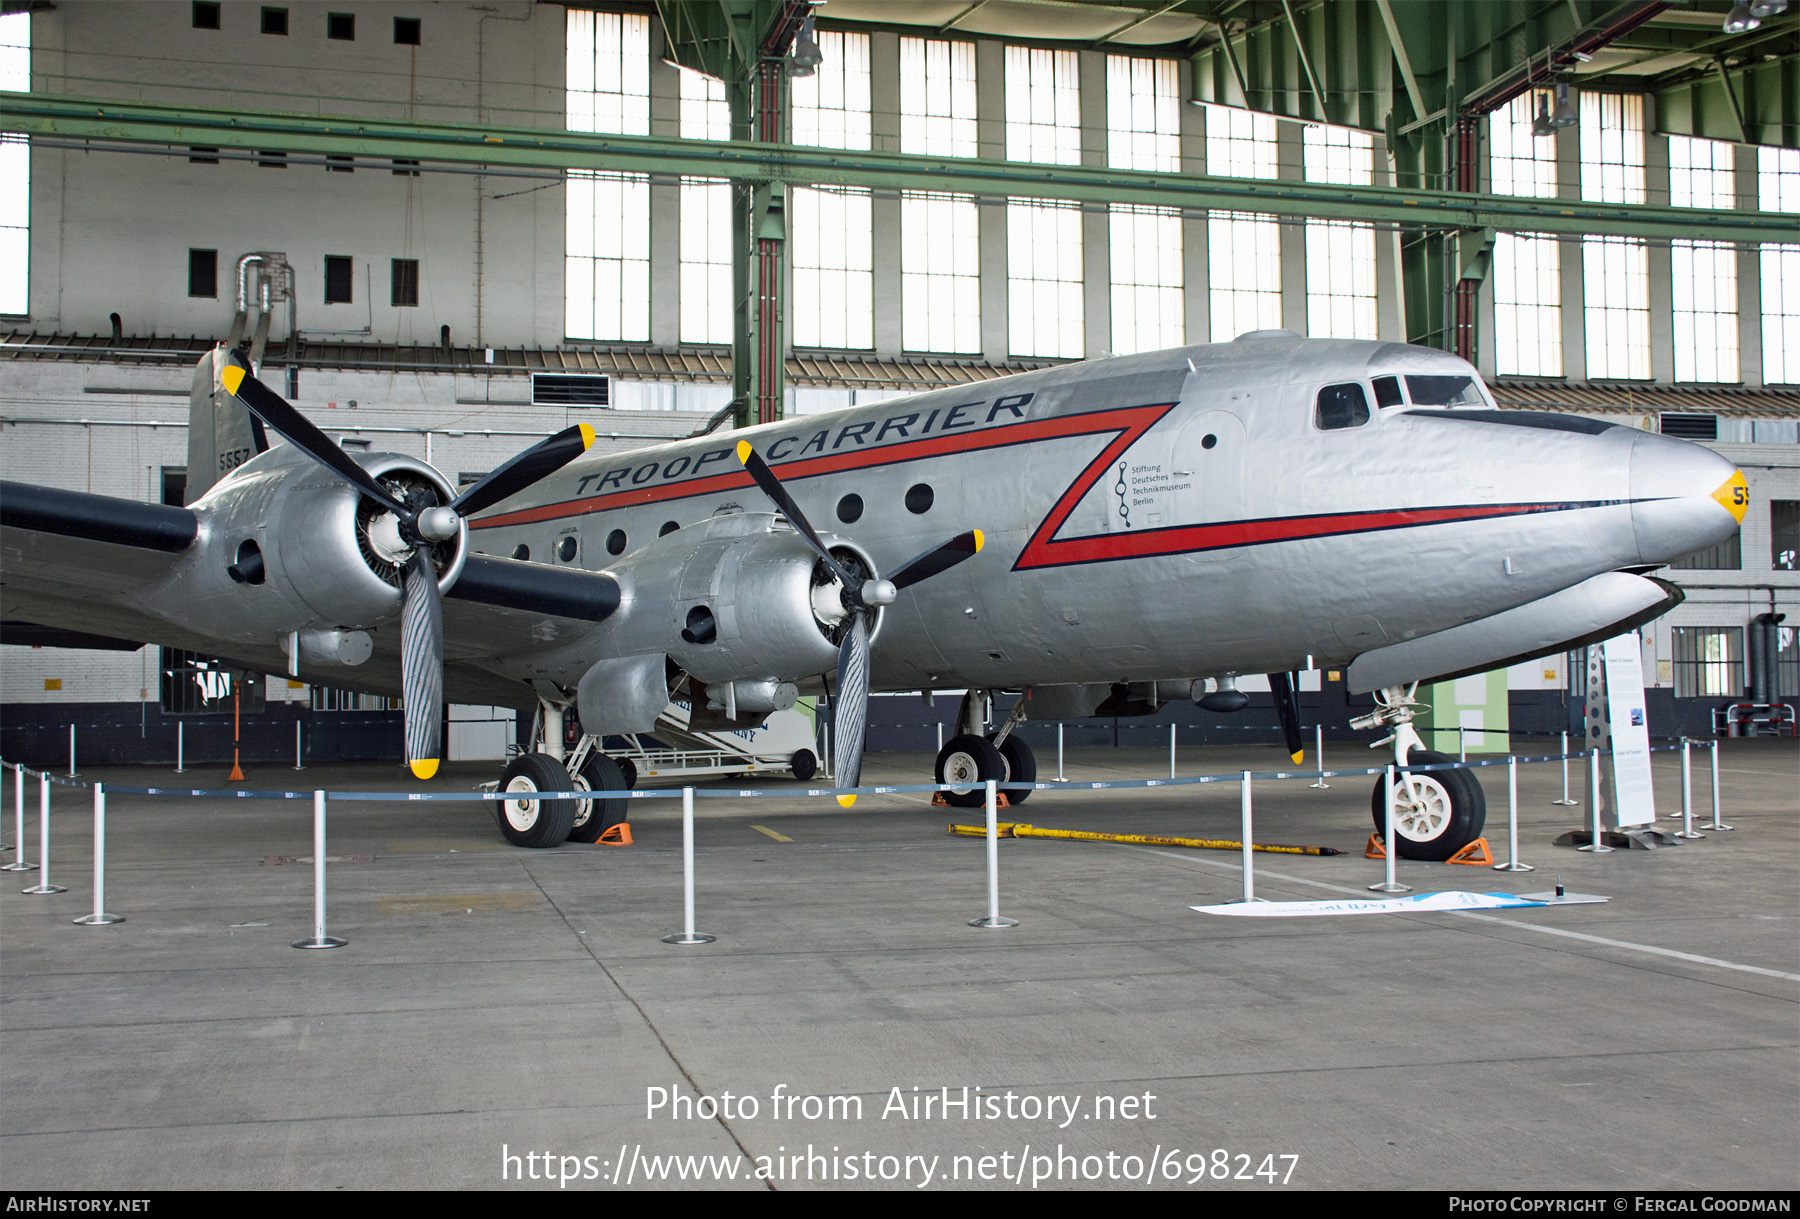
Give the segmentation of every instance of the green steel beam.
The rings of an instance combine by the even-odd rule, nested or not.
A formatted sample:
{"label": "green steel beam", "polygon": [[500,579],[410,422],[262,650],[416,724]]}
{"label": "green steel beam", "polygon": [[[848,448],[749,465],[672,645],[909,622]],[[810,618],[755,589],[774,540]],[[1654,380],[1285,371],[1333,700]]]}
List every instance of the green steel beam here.
{"label": "green steel beam", "polygon": [[[722,177],[740,181],[962,192],[983,195],[1224,210],[1449,230],[1487,228],[1575,236],[1591,234],[1679,240],[1704,233],[1710,240],[1751,244],[1792,241],[1793,217],[1755,212],[1609,204],[1418,189],[1403,175],[1403,189],[1136,171],[729,141],[715,142],[531,128],[481,128],[377,119],[184,108],[60,95],[0,93],[0,129],[39,136],[114,143],[282,150],[510,168],[563,169]],[[1425,139],[1418,176],[1434,181],[1430,146],[1440,141]]]}
{"label": "green steel beam", "polygon": [[1697,135],[1704,138],[1789,147],[1800,145],[1800,57],[1789,56],[1735,68],[1715,63],[1705,76],[1655,91],[1654,126],[1659,134]]}

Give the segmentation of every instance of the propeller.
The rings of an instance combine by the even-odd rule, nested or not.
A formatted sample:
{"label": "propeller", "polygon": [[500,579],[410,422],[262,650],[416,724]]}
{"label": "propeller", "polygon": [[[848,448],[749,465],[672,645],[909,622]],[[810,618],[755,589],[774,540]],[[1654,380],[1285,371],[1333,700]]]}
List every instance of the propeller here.
{"label": "propeller", "polygon": [[1292,679],[1288,672],[1268,674],[1269,681],[1279,720],[1285,736],[1286,747],[1294,763],[1299,764],[1303,761],[1304,753],[1303,740]]}
{"label": "propeller", "polygon": [[[772,470],[747,440],[738,442],[737,455],[755,482],[815,551],[838,580],[841,601],[851,620],[839,647],[834,728],[839,793],[858,787],[867,720],[870,671],[869,617],[875,609],[893,603],[899,591],[945,571],[980,552],[985,540],[981,529],[970,530],[929,549],[900,565],[887,578],[853,573],[832,554]],[[845,808],[853,806],[856,796],[842,793],[836,799]]]}
{"label": "propeller", "polygon": [[444,505],[427,489],[415,489],[399,499],[293,406],[255,378],[234,352],[219,375],[226,388],[271,428],[385,509],[389,515],[370,522],[371,541],[392,555],[409,552],[401,563],[401,662],[407,762],[416,777],[427,780],[435,775],[441,754],[443,640],[441,592],[431,549],[458,536],[463,519],[527,488],[587,450],[595,438],[591,425],[574,425],[511,458]]}

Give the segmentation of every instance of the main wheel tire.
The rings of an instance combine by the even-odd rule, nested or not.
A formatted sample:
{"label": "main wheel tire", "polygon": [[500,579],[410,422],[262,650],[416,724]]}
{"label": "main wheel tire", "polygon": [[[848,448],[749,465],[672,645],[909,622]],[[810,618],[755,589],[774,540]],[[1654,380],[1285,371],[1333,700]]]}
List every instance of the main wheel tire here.
{"label": "main wheel tire", "polygon": [[623,775],[625,790],[635,790],[637,786],[638,771],[634,761],[629,758],[614,759],[620,767]]}
{"label": "main wheel tire", "polygon": [[1006,765],[1000,753],[989,740],[981,736],[966,734],[953,737],[937,755],[935,770],[936,781],[941,784],[953,784],[957,789],[942,793],[950,806],[962,808],[984,807],[985,803],[984,783],[988,780],[1005,780]]}
{"label": "main wheel tire", "polygon": [[[1398,858],[1442,862],[1479,837],[1485,823],[1485,793],[1471,771],[1462,768],[1416,773],[1413,779],[1419,790],[1417,802],[1409,802],[1407,788],[1401,780],[1406,771],[1395,771],[1395,831]],[[1384,804],[1386,782],[1385,774],[1377,780],[1371,796],[1371,813],[1378,836],[1386,833]],[[1455,761],[1435,752],[1414,750],[1409,759],[1415,765],[1437,765]]]}
{"label": "main wheel tire", "polygon": [[514,797],[496,803],[496,815],[501,832],[511,845],[530,848],[556,847],[568,839],[577,810],[577,802],[569,799],[531,799],[536,792],[572,790],[571,777],[559,762],[544,753],[528,753],[516,757],[504,770],[499,786],[500,791]]}
{"label": "main wheel tire", "polygon": [[[1037,772],[1034,754],[1027,743],[1015,734],[1009,734],[998,748],[1005,768],[1005,779],[1010,783],[1035,783]],[[1012,807],[1021,804],[1036,790],[1031,787],[1010,787],[1003,784],[1001,788]]]}
{"label": "main wheel tire", "polygon": [[790,760],[790,769],[796,780],[803,781],[811,779],[817,771],[817,757],[811,750],[803,749],[794,753]]}
{"label": "main wheel tire", "polygon": [[[590,843],[597,842],[603,833],[626,819],[627,799],[620,797],[575,801],[579,807],[567,840],[575,842]],[[591,755],[577,778],[579,786],[591,791],[620,791],[630,789],[622,768],[613,758],[597,753]]]}

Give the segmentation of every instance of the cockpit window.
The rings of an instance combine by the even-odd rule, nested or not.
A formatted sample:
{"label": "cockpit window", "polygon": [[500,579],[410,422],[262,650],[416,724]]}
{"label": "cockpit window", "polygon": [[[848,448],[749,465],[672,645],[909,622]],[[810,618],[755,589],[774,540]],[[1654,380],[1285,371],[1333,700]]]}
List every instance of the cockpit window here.
{"label": "cockpit window", "polygon": [[1316,409],[1316,425],[1322,430],[1333,430],[1361,426],[1369,421],[1370,413],[1361,383],[1347,383],[1324,387],[1318,394]]}
{"label": "cockpit window", "polygon": [[1376,377],[1372,383],[1378,408],[1384,408],[1403,405],[1404,401],[1397,376]]}
{"label": "cockpit window", "polygon": [[1487,406],[1473,377],[1465,375],[1408,375],[1406,379],[1408,393],[1415,406]]}

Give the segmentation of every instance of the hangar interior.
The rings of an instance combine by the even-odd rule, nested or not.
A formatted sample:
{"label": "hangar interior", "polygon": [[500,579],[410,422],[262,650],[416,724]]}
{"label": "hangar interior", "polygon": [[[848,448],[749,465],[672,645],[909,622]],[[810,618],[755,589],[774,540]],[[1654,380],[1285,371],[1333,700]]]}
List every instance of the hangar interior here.
{"label": "hangar interior", "polygon": [[[1709,443],[1744,470],[1751,501],[1738,539],[1676,565],[1688,600],[1644,633],[1654,730],[1707,733],[1725,704],[1776,700],[1750,656],[1770,652],[1778,698],[1800,696],[1800,243],[1800,14],[1774,2],[1364,0],[972,0],[713,0],[651,4],[7,2],[0,33],[0,456],[7,478],[168,504],[193,498],[185,407],[194,361],[220,341],[254,343],[266,378],[351,449],[403,451],[466,484],[548,432],[585,421],[606,451],[1089,358],[1214,342],[1265,329],[1438,346],[1476,362],[1502,407],[1588,414]],[[182,722],[190,758],[229,754],[232,691],[243,697],[245,756],[283,756],[301,719],[316,757],[392,756],[401,730],[391,701],[274,677],[239,683],[206,657],[74,637],[53,623],[5,623],[0,753],[38,765],[62,759],[71,722],[93,761],[169,760]],[[1557,724],[1570,674],[1557,659],[1514,666],[1501,690],[1441,691],[1441,702]],[[451,758],[504,747],[511,709],[451,708]],[[870,748],[924,747],[935,712],[902,697],[872,717]],[[1308,719],[1350,706],[1329,671],[1303,682]],[[1187,704],[1131,728],[1210,718]]]}

